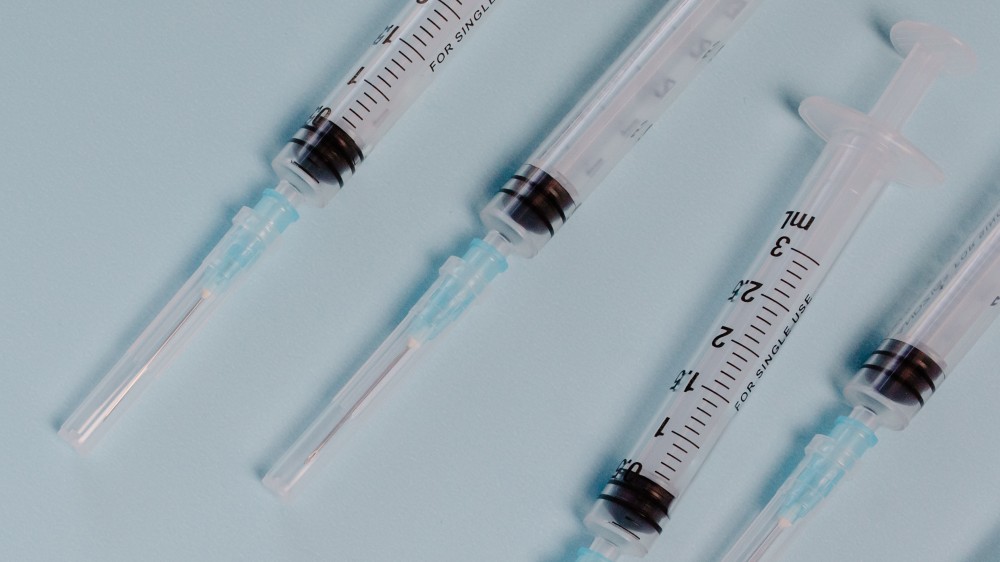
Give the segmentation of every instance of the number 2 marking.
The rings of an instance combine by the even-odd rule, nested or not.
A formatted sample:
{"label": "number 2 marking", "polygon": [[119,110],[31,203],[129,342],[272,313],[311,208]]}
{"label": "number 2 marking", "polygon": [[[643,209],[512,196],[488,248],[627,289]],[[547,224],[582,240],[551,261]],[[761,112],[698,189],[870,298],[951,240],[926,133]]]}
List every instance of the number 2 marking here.
{"label": "number 2 marking", "polygon": [[714,338],[712,342],[712,346],[716,348],[721,348],[726,344],[722,340],[726,337],[733,332],[733,329],[722,325],[721,329],[721,333]]}

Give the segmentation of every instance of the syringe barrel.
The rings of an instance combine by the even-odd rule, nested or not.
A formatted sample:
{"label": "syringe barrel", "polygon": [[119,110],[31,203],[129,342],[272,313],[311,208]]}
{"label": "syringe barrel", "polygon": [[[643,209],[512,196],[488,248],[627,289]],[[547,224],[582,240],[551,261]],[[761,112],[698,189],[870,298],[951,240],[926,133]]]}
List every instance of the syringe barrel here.
{"label": "syringe barrel", "polygon": [[826,275],[890,178],[885,171],[885,147],[877,138],[848,130],[832,137],[787,209],[779,215],[774,231],[711,327],[713,331],[678,377],[664,380],[671,393],[612,478],[585,520],[589,531],[618,545],[625,554],[644,555],[653,544],[676,502],[683,494],[731,420],[753,394],[811,302]]}
{"label": "syringe barrel", "polygon": [[1000,312],[1000,248],[1000,206],[974,231],[954,260],[894,330],[892,337],[920,348],[937,359],[943,370],[947,371],[960,361]]}
{"label": "syringe barrel", "polygon": [[457,2],[453,0],[408,0],[404,9],[373,41],[367,53],[340,85],[320,105],[274,160],[272,166],[281,178],[295,186],[314,205],[323,206],[333,197],[386,133],[426,89],[451,58],[479,28],[499,0]]}
{"label": "syringe barrel", "polygon": [[[647,530],[660,524],[649,518],[649,498],[635,498],[637,487],[622,485],[622,479],[642,477],[643,487],[658,486],[656,497],[667,497],[667,507],[683,494],[732,418],[750,397],[813,298],[816,290],[882,189],[893,180],[915,185],[933,185],[941,180],[940,171],[895,129],[909,116],[910,110],[901,113],[895,124],[839,105],[823,98],[807,98],[800,106],[800,115],[828,144],[805,180],[796,199],[748,273],[737,285],[716,323],[716,330],[670,387],[672,393],[624,464],[634,468],[629,475],[618,470],[585,521],[594,534],[619,546],[623,552],[645,553],[657,535]],[[964,45],[937,28],[906,22],[893,29],[914,30],[914,39],[948,37],[948,41],[935,43],[930,55],[922,51],[907,56],[935,56],[966,60],[973,55]],[[907,367],[925,361],[900,348]],[[921,70],[905,64],[899,73],[907,74]],[[909,53],[908,44],[901,40],[896,46]],[[897,88],[902,81],[896,79],[889,89]],[[899,32],[893,37],[911,37]]]}
{"label": "syringe barrel", "polygon": [[1000,313],[1000,215],[1000,206],[974,232],[970,239],[962,246],[957,256],[942,273],[855,376],[845,389],[845,395],[853,405],[866,407],[877,413],[882,424],[893,429],[903,429]]}
{"label": "syringe barrel", "polygon": [[683,89],[713,57],[757,5],[760,0],[672,0],[667,5],[528,160],[526,165],[485,208],[482,215],[488,229],[499,230],[517,245],[518,253],[533,256],[639,140]]}

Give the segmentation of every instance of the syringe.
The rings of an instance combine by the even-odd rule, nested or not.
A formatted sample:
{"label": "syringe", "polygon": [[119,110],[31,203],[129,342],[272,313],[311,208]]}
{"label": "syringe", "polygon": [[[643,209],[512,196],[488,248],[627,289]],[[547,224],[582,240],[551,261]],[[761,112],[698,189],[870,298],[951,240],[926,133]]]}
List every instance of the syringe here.
{"label": "syringe", "polygon": [[529,258],[538,252],[639,139],[753,10],[759,0],[675,0],[668,3],[517,173],[480,213],[488,234],[474,241],[462,258],[452,256],[442,267],[439,277],[390,336],[333,399],[331,403],[264,477],[263,484],[280,496],[287,496],[346,424],[356,420],[385,386],[480,295],[492,279],[506,270],[511,252]]}
{"label": "syringe", "polygon": [[622,555],[644,556],[661,532],[661,528],[727,425],[755,391],[810,303],[827,272],[884,187],[893,181],[910,185],[936,185],[944,175],[899,132],[938,74],[970,70],[975,61],[972,52],[948,33],[924,24],[903,21],[892,28],[892,42],[906,59],[868,116],[822,98],[807,98],[799,108],[802,118],[828,143],[805,180],[794,203],[778,216],[777,226],[747,274],[738,280],[713,328],[692,361],[669,384],[670,396],[627,458],[623,459],[584,521],[596,538],[589,549],[581,549],[580,561],[610,562]]}
{"label": "syringe", "polygon": [[878,442],[874,431],[883,426],[893,430],[903,430],[1000,313],[1000,227],[1000,209],[999,205],[960,250],[957,257],[944,271],[900,323],[872,354],[844,390],[845,398],[854,407],[849,417],[839,417],[830,435],[816,435],[806,449],[806,456],[725,557],[726,562],[762,560],[775,554],[779,540],[784,545],[803,521],[843,478],[865,452]]}
{"label": "syringe", "polygon": [[232,227],[183,286],[60,428],[59,435],[80,452],[88,451],[146,386],[161,372],[215,308],[229,288],[299,216],[299,206],[324,207],[354,173],[362,161],[429,84],[493,10],[497,0],[408,0],[407,5],[377,36],[366,53],[336,89],[321,104],[271,163],[280,180],[275,188],[266,190],[254,208],[244,207],[234,218]]}

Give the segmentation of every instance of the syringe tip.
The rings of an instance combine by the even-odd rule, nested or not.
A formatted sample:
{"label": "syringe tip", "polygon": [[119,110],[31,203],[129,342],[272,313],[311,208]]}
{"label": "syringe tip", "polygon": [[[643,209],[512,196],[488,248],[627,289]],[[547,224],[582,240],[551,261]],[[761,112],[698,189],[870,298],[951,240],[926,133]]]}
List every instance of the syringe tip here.
{"label": "syringe tip", "polygon": [[610,559],[588,548],[581,547],[578,551],[576,562],[611,562]]}
{"label": "syringe tip", "polygon": [[58,436],[72,447],[79,455],[86,455],[90,450],[89,442],[77,431],[73,428],[64,427],[59,428]]}
{"label": "syringe tip", "polygon": [[576,562],[614,562],[618,560],[620,552],[617,546],[604,538],[596,537],[589,548],[581,547],[577,552]]}
{"label": "syringe tip", "polygon": [[291,493],[294,482],[290,483],[281,479],[275,477],[269,474],[262,479],[262,483],[264,487],[276,496],[283,500],[287,500],[291,498]]}

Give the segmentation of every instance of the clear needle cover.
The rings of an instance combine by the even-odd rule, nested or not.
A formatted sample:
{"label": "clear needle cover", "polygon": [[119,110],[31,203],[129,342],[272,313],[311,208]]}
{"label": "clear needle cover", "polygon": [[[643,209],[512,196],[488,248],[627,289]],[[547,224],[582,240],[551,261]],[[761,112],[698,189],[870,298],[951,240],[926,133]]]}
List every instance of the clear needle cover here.
{"label": "clear needle cover", "polygon": [[800,105],[800,115],[828,143],[801,186],[798,196],[782,217],[745,277],[741,278],[694,359],[677,375],[666,402],[651,421],[638,444],[619,465],[584,521],[595,536],[616,544],[624,555],[644,556],[660,534],[676,503],[688,488],[724,430],[767,378],[768,369],[784,346],[832,266],[883,189],[892,181],[912,186],[937,184],[943,179],[940,170],[903,136],[900,131],[938,75],[968,68],[973,56],[964,44],[941,30],[915,22],[902,22],[892,29],[893,44],[907,58],[868,115],[822,98],[808,98]]}
{"label": "clear needle cover", "polygon": [[471,305],[493,279],[507,268],[506,254],[511,250],[507,241],[494,232],[483,240],[475,240],[462,258],[454,256],[445,263],[437,280],[378,349],[352,377],[322,413],[264,477],[263,484],[279,496],[286,497],[315,464],[333,440],[350,422],[355,421],[395,378],[397,374]]}
{"label": "clear needle cover", "polygon": [[289,225],[299,218],[292,201],[297,196],[288,184],[282,183],[275,189],[265,191],[259,203],[253,209],[244,207],[234,218],[232,227],[190,278],[101,381],[63,424],[58,434],[80,452],[86,452],[109,428],[121,413],[170,362],[216,307],[241,273],[250,268]]}
{"label": "clear needle cover", "polygon": [[335,196],[379,141],[430,84],[458,47],[456,32],[464,38],[479,28],[492,9],[494,2],[462,2],[457,0],[409,1],[391,23],[379,32],[352,73],[324,100],[271,163],[281,181],[275,190],[267,190],[257,207],[242,210],[234,220],[234,226],[196,272],[60,429],[60,435],[81,452],[89,449],[113,422],[180,350],[227,292],[236,276],[246,271],[285,228],[299,217],[294,205],[305,204],[322,208]]}

